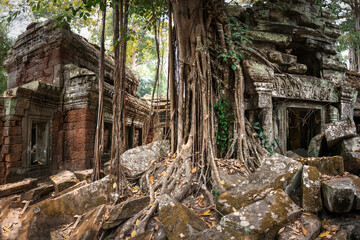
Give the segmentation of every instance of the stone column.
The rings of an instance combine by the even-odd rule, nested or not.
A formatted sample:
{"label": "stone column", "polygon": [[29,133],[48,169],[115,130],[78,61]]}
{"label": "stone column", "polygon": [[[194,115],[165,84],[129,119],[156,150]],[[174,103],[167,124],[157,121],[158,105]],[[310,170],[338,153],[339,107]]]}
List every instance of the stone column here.
{"label": "stone column", "polygon": [[268,139],[269,140],[266,144],[271,144],[273,140],[273,125],[272,118],[273,120],[272,113],[272,88],[273,84],[269,82],[254,82],[256,93],[257,91],[256,107],[260,109],[261,120],[261,124],[264,130],[264,139]]}
{"label": "stone column", "polygon": [[354,110],[354,106],[357,94],[355,90],[353,88],[346,86],[342,86],[340,91],[340,103],[339,107],[340,113],[340,120],[344,120],[348,118],[353,119]]}

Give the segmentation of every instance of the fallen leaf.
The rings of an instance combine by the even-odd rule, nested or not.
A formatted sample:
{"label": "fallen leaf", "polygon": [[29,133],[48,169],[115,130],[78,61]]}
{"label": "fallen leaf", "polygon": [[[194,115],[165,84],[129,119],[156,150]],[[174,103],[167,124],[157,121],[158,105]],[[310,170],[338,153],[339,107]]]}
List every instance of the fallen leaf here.
{"label": "fallen leaf", "polygon": [[307,230],[303,227],[301,227],[301,230],[304,236],[307,236]]}
{"label": "fallen leaf", "polygon": [[5,232],[9,232],[10,230],[8,228],[4,227],[2,228]]}
{"label": "fallen leaf", "polygon": [[285,227],[282,227],[278,232],[278,234],[281,234],[285,229]]}
{"label": "fallen leaf", "polygon": [[173,160],[174,158],[175,160],[176,154],[175,152],[172,156]]}
{"label": "fallen leaf", "polygon": [[158,222],[160,222],[158,218],[159,217],[154,217],[154,219]]}
{"label": "fallen leaf", "polygon": [[222,180],[219,182],[223,185],[226,183],[224,182],[226,181]]}
{"label": "fallen leaf", "polygon": [[325,237],[330,234],[330,231],[326,231],[328,232],[325,232],[319,235],[321,236],[318,237]]}
{"label": "fallen leaf", "polygon": [[208,210],[202,214],[200,215],[205,216],[211,216],[210,211],[212,210]]}
{"label": "fallen leaf", "polygon": [[216,224],[215,221],[211,221],[211,225],[213,228]]}
{"label": "fallen leaf", "polygon": [[238,211],[233,207],[232,206],[232,211],[234,212]]}
{"label": "fallen leaf", "polygon": [[149,180],[152,185],[154,182],[154,177],[152,176],[150,176]]}
{"label": "fallen leaf", "polygon": [[155,201],[149,205],[149,207],[153,206],[155,203]]}
{"label": "fallen leaf", "polygon": [[136,235],[136,230],[135,230],[131,232],[131,236],[133,239]]}
{"label": "fallen leaf", "polygon": [[193,175],[196,171],[197,169],[195,166],[192,170]]}
{"label": "fallen leaf", "polygon": [[159,229],[159,225],[157,223],[155,226],[155,230],[158,230]]}
{"label": "fallen leaf", "polygon": [[241,181],[242,180],[238,179],[238,182],[241,183]]}
{"label": "fallen leaf", "polygon": [[137,219],[135,224],[136,224],[137,227],[140,223],[140,221],[141,220]]}
{"label": "fallen leaf", "polygon": [[117,186],[116,182],[114,183],[113,184],[113,185],[114,190]]}
{"label": "fallen leaf", "polygon": [[165,178],[166,176],[166,172],[164,172],[166,171],[162,172],[162,174]]}
{"label": "fallen leaf", "polygon": [[311,213],[303,212],[302,214],[304,215],[311,216]]}

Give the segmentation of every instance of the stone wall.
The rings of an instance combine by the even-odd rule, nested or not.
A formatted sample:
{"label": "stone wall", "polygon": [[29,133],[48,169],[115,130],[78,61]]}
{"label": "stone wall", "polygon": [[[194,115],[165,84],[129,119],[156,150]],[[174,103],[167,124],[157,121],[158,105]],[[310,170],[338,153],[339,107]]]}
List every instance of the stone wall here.
{"label": "stone wall", "polygon": [[248,37],[253,42],[248,45],[273,64],[272,68],[260,58],[253,55],[246,54],[243,66],[246,76],[245,80],[246,92],[250,96],[247,100],[247,114],[252,122],[259,121],[264,129],[264,137],[273,143],[273,137],[278,137],[280,148],[285,152],[288,147],[287,141],[289,132],[289,112],[292,108],[299,112],[302,108],[303,112],[320,111],[321,121],[319,132],[323,130],[323,125],[334,120],[331,116],[334,111],[338,112],[338,120],[353,117],[357,91],[346,80],[347,66],[336,58],[335,40],[340,34],[339,27],[334,24],[334,19],[330,13],[322,11],[312,0],[280,0],[276,1],[258,1],[251,7],[244,9],[230,9],[229,14],[248,25]]}
{"label": "stone wall", "polygon": [[[99,48],[80,36],[70,31],[68,26],[61,28],[54,28],[54,21],[49,21],[44,23],[30,24],[25,33],[21,34],[9,52],[5,65],[8,72],[8,89],[3,97],[0,97],[0,120],[0,183],[11,182],[27,177],[45,177],[62,169],[75,170],[84,169],[92,167],[98,99],[98,62]],[[150,112],[149,106],[143,101],[134,96],[139,80],[128,68],[126,71],[127,87],[125,110],[126,124],[127,128],[134,133],[134,128],[143,129]],[[108,141],[111,140],[112,110],[114,60],[110,55],[106,55],[105,68],[104,115],[107,131]]]}

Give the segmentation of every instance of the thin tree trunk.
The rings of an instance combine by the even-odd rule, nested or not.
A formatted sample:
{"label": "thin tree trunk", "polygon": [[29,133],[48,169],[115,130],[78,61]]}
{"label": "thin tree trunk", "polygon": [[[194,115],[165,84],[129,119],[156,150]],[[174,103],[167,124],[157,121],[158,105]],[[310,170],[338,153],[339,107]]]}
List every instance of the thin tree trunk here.
{"label": "thin tree trunk", "polygon": [[170,0],[168,0],[168,4],[169,24],[169,28],[168,32],[169,38],[169,62],[168,60],[169,66],[169,78],[170,100],[170,117],[171,139],[171,152],[174,153],[175,151],[175,98],[175,91],[174,87],[175,83],[174,79],[175,75],[174,62],[174,50],[173,41],[172,20],[172,9],[171,5]]}
{"label": "thin tree trunk", "polygon": [[104,127],[103,106],[103,102],[104,80],[104,71],[105,73],[104,64],[105,59],[104,54],[105,49],[104,42],[106,14],[106,6],[107,2],[104,0],[103,3],[102,19],[101,42],[100,46],[99,67],[99,93],[98,104],[97,123],[95,139],[94,156],[93,173],[92,180],[94,181],[100,179],[101,162],[103,154],[103,143]]}
{"label": "thin tree trunk", "polygon": [[[360,25],[359,8],[359,4],[358,0],[354,0],[354,7],[355,20],[354,18],[355,24],[355,31],[358,33],[360,29]],[[356,60],[356,66],[355,71],[360,72],[360,50],[359,46],[356,47],[355,49],[354,47],[355,53],[356,58],[353,59]],[[358,45],[358,43],[356,44]]]}
{"label": "thin tree trunk", "polygon": [[[126,85],[125,73],[126,69],[125,62],[126,64],[126,33],[128,13],[127,14],[128,4],[127,0],[117,0],[114,9],[114,37],[113,35],[115,64],[114,81],[113,110],[113,118],[112,141],[111,158],[112,156],[111,169],[111,182],[115,182],[116,190],[118,192],[122,191],[122,186],[125,180],[123,174],[124,174],[121,167],[120,157],[124,150],[123,133],[124,129],[123,125],[125,121],[123,108],[125,95],[124,89]],[[119,38],[119,32],[121,29],[121,38]],[[120,53],[120,47],[121,49],[121,56]],[[119,22],[120,24],[120,30],[119,27]]]}

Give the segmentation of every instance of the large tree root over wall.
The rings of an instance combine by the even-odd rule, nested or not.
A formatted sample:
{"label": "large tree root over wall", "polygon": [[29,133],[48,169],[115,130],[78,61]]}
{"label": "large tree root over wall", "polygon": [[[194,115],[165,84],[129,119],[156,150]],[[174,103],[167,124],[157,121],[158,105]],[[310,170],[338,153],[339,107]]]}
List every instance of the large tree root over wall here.
{"label": "large tree root over wall", "polygon": [[[120,231],[117,231],[119,239],[131,233],[138,235],[144,232],[149,221],[157,212],[159,195],[167,194],[179,201],[192,194],[202,192],[210,203],[215,203],[214,191],[221,193],[225,191],[224,183],[216,163],[216,158],[220,155],[217,151],[216,137],[217,121],[214,111],[214,104],[223,93],[233,100],[232,106],[234,119],[233,128],[234,135],[233,142],[229,146],[226,157],[235,157],[240,165],[244,166],[248,174],[255,170],[261,163],[263,157],[267,155],[267,151],[262,148],[256,133],[245,118],[244,103],[244,76],[241,65],[241,60],[235,53],[245,49],[234,41],[232,28],[225,10],[226,6],[220,1],[188,0],[179,1],[171,0],[173,12],[176,37],[178,62],[177,68],[178,76],[174,97],[170,100],[176,102],[177,109],[172,115],[176,114],[177,138],[177,151],[171,163],[157,182],[153,181],[152,177],[157,167],[153,167],[145,175],[145,184],[143,188],[150,196],[151,204],[123,224]],[[247,48],[247,52],[262,57],[259,53]],[[219,53],[226,53],[227,59],[219,59]],[[219,91],[219,86],[225,90]]]}

